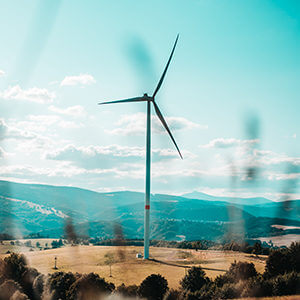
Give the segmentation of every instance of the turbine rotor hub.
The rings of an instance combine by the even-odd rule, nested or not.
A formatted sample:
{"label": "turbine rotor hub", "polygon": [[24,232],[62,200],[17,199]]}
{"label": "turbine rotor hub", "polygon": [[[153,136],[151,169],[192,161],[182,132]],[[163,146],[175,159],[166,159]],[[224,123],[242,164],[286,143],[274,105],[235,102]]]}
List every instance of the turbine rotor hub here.
{"label": "turbine rotor hub", "polygon": [[152,101],[154,100],[154,98],[150,96],[146,93],[144,93],[143,97],[145,100]]}

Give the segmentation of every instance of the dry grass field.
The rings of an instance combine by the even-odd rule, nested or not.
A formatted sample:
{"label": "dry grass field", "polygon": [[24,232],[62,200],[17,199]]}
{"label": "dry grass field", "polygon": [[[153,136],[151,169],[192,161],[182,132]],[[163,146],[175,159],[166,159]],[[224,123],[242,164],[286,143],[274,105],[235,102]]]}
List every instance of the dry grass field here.
{"label": "dry grass field", "polygon": [[[213,278],[229,269],[231,263],[235,261],[244,261],[253,262],[256,268],[259,272],[263,272],[265,264],[266,257],[262,256],[257,257],[247,254],[229,251],[221,251],[205,250],[199,251],[168,248],[163,248],[151,247],[150,251],[152,260],[146,261],[136,258],[136,254],[144,252],[142,247],[129,246],[123,247],[99,246],[67,246],[56,249],[40,250],[34,247],[34,251],[29,251],[28,247],[19,248],[14,246],[14,248],[5,241],[5,245],[0,245],[0,256],[4,257],[7,250],[25,253],[24,254],[27,258],[29,265],[37,269],[44,274],[55,272],[54,268],[54,260],[57,256],[57,263],[58,271],[67,271],[85,273],[93,272],[97,273],[108,281],[112,282],[116,285],[123,283],[127,285],[138,284],[149,275],[153,273],[158,273],[164,276],[168,281],[170,287],[177,288],[181,279],[189,267],[201,265],[209,277]],[[39,240],[40,243],[51,245],[51,240]],[[111,261],[111,267],[112,275],[110,278],[110,270],[109,261]],[[36,245],[36,240],[32,240],[32,245]]]}

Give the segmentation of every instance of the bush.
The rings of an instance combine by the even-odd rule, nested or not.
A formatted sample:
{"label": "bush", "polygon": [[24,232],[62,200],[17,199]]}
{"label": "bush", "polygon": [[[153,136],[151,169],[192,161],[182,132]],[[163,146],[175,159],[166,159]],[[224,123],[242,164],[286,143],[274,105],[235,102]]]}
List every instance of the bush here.
{"label": "bush", "polygon": [[95,299],[99,297],[99,295],[112,293],[111,292],[114,290],[115,286],[111,283],[107,283],[104,278],[99,277],[99,275],[94,273],[88,273],[90,274],[85,274],[78,278],[71,286],[67,294],[68,297],[65,299],[71,300],[75,300]]}
{"label": "bush", "polygon": [[205,284],[209,282],[209,280],[205,273],[202,269],[201,267],[192,267],[180,282],[181,287],[185,290],[187,291],[194,292],[201,289]]}
{"label": "bush", "polygon": [[141,283],[141,284],[138,290],[138,294],[142,297],[144,297],[150,300],[161,300],[164,296],[168,289],[168,283],[166,279],[162,276],[159,274],[153,274],[149,276]]}

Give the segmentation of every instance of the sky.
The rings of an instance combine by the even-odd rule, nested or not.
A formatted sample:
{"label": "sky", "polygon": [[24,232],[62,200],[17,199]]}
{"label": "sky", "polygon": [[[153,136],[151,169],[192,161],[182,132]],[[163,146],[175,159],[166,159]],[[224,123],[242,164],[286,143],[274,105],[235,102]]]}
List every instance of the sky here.
{"label": "sky", "polygon": [[152,175],[151,192],[177,194],[198,191],[220,196],[261,196],[276,200],[300,198],[299,182],[300,172],[299,140],[300,110],[299,88],[300,70],[300,1],[278,0],[229,1],[175,0],[157,1],[131,0],[113,1],[54,1],[0,1],[0,165],[0,179],[21,182],[74,186],[102,192],[122,190],[144,191],[146,103],[138,103],[98,106],[98,102],[141,96],[146,91],[150,96],[155,89],[168,58],[177,34],[181,35],[165,80],[156,98],[157,102],[185,159],[180,159],[173,144],[152,110]]}

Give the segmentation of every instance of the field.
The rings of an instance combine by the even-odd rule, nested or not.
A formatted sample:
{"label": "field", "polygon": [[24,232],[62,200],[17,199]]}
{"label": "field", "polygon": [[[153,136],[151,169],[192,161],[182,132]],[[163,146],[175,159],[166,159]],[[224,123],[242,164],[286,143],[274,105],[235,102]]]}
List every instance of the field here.
{"label": "field", "polygon": [[[199,250],[201,251],[166,248],[150,247],[151,260],[147,261],[136,257],[136,253],[143,253],[143,247],[128,246],[124,247],[102,246],[67,246],[57,249],[39,250],[36,248],[30,252],[28,247],[19,248],[13,247],[6,241],[0,248],[0,256],[4,257],[7,250],[21,252],[27,257],[29,265],[37,269],[44,274],[55,272],[54,265],[55,256],[57,260],[58,271],[67,271],[85,273],[93,272],[97,273],[108,281],[112,282],[116,285],[123,283],[127,285],[138,284],[149,275],[153,273],[158,273],[164,276],[168,281],[170,287],[177,288],[181,279],[190,267],[196,265],[200,265],[209,277],[213,278],[229,269],[231,263],[235,261],[244,261],[253,262],[258,272],[263,272],[265,264],[266,256],[257,256],[230,251]],[[51,240],[38,240],[42,245],[46,243],[51,244]],[[36,245],[36,240],[32,240],[32,245]],[[110,277],[110,266],[112,275]]]}

